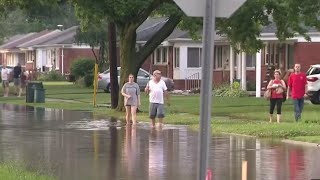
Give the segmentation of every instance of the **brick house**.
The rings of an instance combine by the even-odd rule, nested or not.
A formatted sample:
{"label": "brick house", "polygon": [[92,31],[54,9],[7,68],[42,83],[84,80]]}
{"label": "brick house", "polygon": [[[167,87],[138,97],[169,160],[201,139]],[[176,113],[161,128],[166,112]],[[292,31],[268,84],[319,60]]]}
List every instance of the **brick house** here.
{"label": "brick house", "polygon": [[2,63],[7,63],[7,65],[13,66],[20,62],[21,65],[27,69],[25,70],[42,72],[54,70],[59,72],[62,74],[68,74],[70,71],[70,66],[73,61],[78,58],[82,57],[91,58],[93,59],[94,57],[91,47],[87,45],[79,45],[75,43],[74,37],[76,33],[77,25],[68,29],[62,31],[56,30],[48,31],[48,30],[37,33],[30,33],[25,35],[15,40],[9,40],[4,44],[0,47],[0,51],[2,59]]}
{"label": "brick house", "polygon": [[[295,63],[301,63],[303,72],[307,70],[311,64],[315,64],[320,62],[320,33],[311,29],[308,33],[311,38],[311,42],[306,41],[302,36],[296,36],[280,43],[275,34],[277,28],[272,24],[263,28],[260,38],[266,45],[260,51],[253,55],[242,52],[238,54],[234,52],[226,37],[215,35],[215,46],[213,76],[213,84],[218,85],[224,83],[229,83],[237,80],[241,82],[242,89],[247,90],[256,90],[256,96],[260,97],[262,91],[270,77],[273,69],[278,68],[285,72],[292,70]],[[184,90],[191,87],[187,86],[188,82],[196,80],[201,82],[201,64],[202,42],[192,40],[188,33],[177,28],[154,52],[146,61],[142,67],[150,72],[156,68],[162,71],[164,75],[173,79],[175,83],[175,88]],[[164,18],[158,18],[156,19],[148,19],[137,31],[137,46],[143,46],[152,35],[162,27],[168,19]],[[200,83],[195,83],[198,87]]]}

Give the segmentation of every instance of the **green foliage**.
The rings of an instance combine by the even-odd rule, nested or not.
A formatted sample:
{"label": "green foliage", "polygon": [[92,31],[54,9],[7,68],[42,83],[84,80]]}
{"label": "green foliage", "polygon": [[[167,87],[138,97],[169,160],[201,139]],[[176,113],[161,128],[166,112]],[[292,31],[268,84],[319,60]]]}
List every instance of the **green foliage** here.
{"label": "green foliage", "polygon": [[73,61],[71,65],[71,74],[75,76],[76,78],[77,79],[81,77],[83,77],[87,74],[93,74],[94,70],[95,59],[80,58]]}
{"label": "green foliage", "polygon": [[93,74],[86,74],[84,77],[84,81],[85,87],[89,87],[93,86],[93,82],[94,78]]}
{"label": "green foliage", "polygon": [[308,124],[309,123],[311,123],[320,124],[320,118],[318,117],[311,119],[307,119],[302,122],[304,122]]}
{"label": "green foliage", "polygon": [[292,37],[296,34],[299,34],[303,36],[308,40],[310,40],[309,36],[306,33],[310,27],[320,30],[320,23],[319,19],[320,11],[320,1],[308,0],[300,1],[302,0],[247,0],[241,8],[235,12],[231,18],[227,19],[217,19],[217,30],[229,39],[236,50],[244,50],[251,54],[255,53],[259,49],[263,47],[262,41],[259,38],[262,28],[273,23],[277,28],[276,34],[280,41],[283,41],[288,38]]}
{"label": "green foliage", "polygon": [[254,82],[250,81],[248,81],[247,84],[247,90],[250,91],[255,91],[256,89],[256,84],[254,80]]}
{"label": "green foliage", "polygon": [[84,77],[81,77],[77,79],[75,83],[79,86],[83,88],[84,87],[86,87]]}
{"label": "green foliage", "polygon": [[99,66],[99,70],[104,69],[109,66],[108,59],[108,37],[107,26],[108,28],[107,22],[103,21],[102,20],[100,24],[95,24],[91,23],[90,27],[86,28],[87,29],[82,28],[78,28],[75,37],[75,41],[79,44],[89,44],[92,49],[96,49],[96,47],[99,47],[99,50],[97,54],[94,50],[96,61],[98,62]]}
{"label": "green foliage", "polygon": [[248,96],[246,92],[242,90],[241,91],[240,83],[238,82],[234,82],[231,88],[229,84],[226,84],[216,88],[214,88],[213,93],[214,96],[219,97],[244,97]]}
{"label": "green foliage", "polygon": [[7,38],[16,34],[21,34],[31,32],[38,32],[42,30],[49,29],[57,29],[57,24],[62,24],[65,29],[78,24],[75,14],[73,6],[65,0],[32,0],[28,1],[20,0],[0,0],[0,43]]}
{"label": "green foliage", "polygon": [[11,180],[18,180],[16,179],[25,180],[54,180],[55,178],[53,177],[41,175],[40,173],[36,172],[32,172],[28,170],[25,170],[28,168],[10,163],[8,164],[0,164],[0,179]]}
{"label": "green foliage", "polygon": [[46,73],[41,73],[39,77],[38,78],[39,81],[64,81],[66,80],[64,76],[58,72],[56,71],[50,71]]}

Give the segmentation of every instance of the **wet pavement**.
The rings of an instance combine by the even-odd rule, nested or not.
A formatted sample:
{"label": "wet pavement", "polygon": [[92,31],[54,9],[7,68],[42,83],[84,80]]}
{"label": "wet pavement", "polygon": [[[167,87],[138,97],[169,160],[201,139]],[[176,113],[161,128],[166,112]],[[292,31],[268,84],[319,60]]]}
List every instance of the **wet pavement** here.
{"label": "wet pavement", "polygon": [[[197,150],[198,134],[181,126],[171,126],[167,125],[161,130],[151,130],[148,124],[141,123],[135,128],[125,127],[115,119],[94,117],[92,113],[86,112],[48,109],[1,104],[0,135],[0,162],[17,162],[26,164],[30,169],[55,175],[58,179],[67,180],[156,180],[197,180]],[[224,135],[226,136],[214,136],[211,141],[209,164],[214,180],[240,180],[242,171],[242,161],[248,161],[248,179],[253,180],[306,180],[314,178],[320,178],[320,148],[286,144],[280,142],[276,140],[259,140],[254,138]]]}

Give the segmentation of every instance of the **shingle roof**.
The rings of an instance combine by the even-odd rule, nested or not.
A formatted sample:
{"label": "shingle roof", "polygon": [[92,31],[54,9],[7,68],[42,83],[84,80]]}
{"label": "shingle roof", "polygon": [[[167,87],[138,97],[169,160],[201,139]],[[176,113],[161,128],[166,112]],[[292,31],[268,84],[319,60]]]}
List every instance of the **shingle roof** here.
{"label": "shingle roof", "polygon": [[9,42],[0,46],[0,49],[14,49],[18,48],[18,46],[22,44],[32,40],[49,33],[52,31],[49,30],[46,30],[42,31],[38,33],[31,33],[27,34],[21,38],[17,40]]}
{"label": "shingle roof", "polygon": [[75,43],[75,41],[74,36],[75,36],[77,32],[78,26],[74,26],[70,28],[69,28],[58,33],[53,37],[44,42],[40,43],[39,43],[33,47],[42,46],[50,45],[65,44],[71,44]]}
{"label": "shingle roof", "polygon": [[[269,25],[262,28],[261,34],[266,33],[275,33],[277,32],[277,28],[275,23],[273,23],[269,24]],[[316,28],[312,27],[307,27],[307,29],[309,33],[312,32],[319,32]]]}
{"label": "shingle roof", "polygon": [[32,46],[40,44],[49,40],[50,39],[54,38],[60,31],[61,30],[54,30],[46,34],[33,39],[34,40],[28,41],[17,46],[19,48],[25,48],[32,47]]}

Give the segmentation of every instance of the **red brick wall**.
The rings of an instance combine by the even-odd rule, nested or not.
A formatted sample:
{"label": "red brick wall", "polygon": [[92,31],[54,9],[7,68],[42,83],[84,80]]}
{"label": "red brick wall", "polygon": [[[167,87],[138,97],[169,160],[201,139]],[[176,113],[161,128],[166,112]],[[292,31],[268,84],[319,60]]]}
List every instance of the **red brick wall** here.
{"label": "red brick wall", "polygon": [[142,65],[141,68],[142,68],[151,73],[153,72],[150,71],[151,67],[151,56],[149,56]]}
{"label": "red brick wall", "polygon": [[[64,54],[64,73],[70,72],[70,68],[73,61],[79,58],[90,58],[95,59],[94,55],[91,49],[87,48],[88,49],[72,48],[64,48],[63,52]],[[61,73],[62,69],[62,62],[61,58],[58,60],[60,61],[59,66],[59,70]],[[59,51],[60,56],[59,57],[61,57],[61,48]],[[96,50],[96,55],[98,55],[98,50]]]}
{"label": "red brick wall", "polygon": [[294,51],[295,51],[294,57],[295,63],[300,63],[302,68],[302,71],[305,72],[307,71],[311,64],[319,64],[320,62],[320,43],[318,42],[303,42],[301,43],[295,43],[295,47]]}

